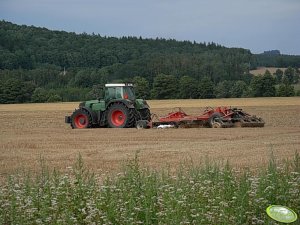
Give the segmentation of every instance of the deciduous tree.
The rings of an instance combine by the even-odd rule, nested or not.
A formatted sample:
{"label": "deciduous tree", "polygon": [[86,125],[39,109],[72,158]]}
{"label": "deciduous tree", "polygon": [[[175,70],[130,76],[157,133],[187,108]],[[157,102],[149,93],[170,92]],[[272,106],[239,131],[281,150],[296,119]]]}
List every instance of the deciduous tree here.
{"label": "deciduous tree", "polygon": [[198,96],[197,91],[198,85],[197,81],[189,76],[184,76],[180,78],[179,83],[179,96],[177,97],[184,99],[190,99],[197,98]]}
{"label": "deciduous tree", "polygon": [[178,93],[178,83],[176,78],[172,75],[158,74],[154,79],[152,92],[151,94],[152,98],[157,99],[173,99],[177,97]]}
{"label": "deciduous tree", "polygon": [[205,78],[201,79],[198,87],[198,94],[199,98],[204,99],[206,99],[215,98],[214,89],[214,85],[210,78],[208,77],[203,77]]}

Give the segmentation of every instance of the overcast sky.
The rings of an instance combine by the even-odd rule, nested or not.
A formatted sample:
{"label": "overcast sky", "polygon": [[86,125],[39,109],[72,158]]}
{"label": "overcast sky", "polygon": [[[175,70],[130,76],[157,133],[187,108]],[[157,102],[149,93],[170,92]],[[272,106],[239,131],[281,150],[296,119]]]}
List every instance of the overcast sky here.
{"label": "overcast sky", "polygon": [[168,39],[187,40],[199,42],[214,42],[229,47],[240,47],[249,49],[254,53],[260,53],[266,50],[278,49],[285,54],[300,54],[300,0],[105,0],[0,0],[0,18],[14,23],[44,27],[53,30],[62,30],[79,33],[85,32],[99,34],[103,36],[141,36],[145,38],[153,38],[160,37]]}

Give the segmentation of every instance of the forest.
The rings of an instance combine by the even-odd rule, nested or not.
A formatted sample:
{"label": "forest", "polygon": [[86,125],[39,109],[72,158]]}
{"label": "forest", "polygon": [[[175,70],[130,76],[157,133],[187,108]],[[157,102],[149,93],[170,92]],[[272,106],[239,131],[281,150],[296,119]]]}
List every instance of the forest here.
{"label": "forest", "polygon": [[[122,37],[118,38],[84,33],[79,34],[62,31],[53,31],[49,29],[15,24],[2,20],[0,24],[0,103],[48,102],[65,101],[78,101],[100,97],[102,87],[108,82],[135,82],[137,97],[149,99],[175,99],[198,98],[211,98],[289,96],[300,95],[300,92],[294,89],[295,84],[299,83],[300,56],[276,54],[252,54],[250,50],[239,48],[228,48],[213,42],[201,43],[160,38],[150,39],[139,37]],[[264,74],[256,77],[249,72],[259,66],[286,67],[285,71],[278,69],[273,75],[268,71]]]}

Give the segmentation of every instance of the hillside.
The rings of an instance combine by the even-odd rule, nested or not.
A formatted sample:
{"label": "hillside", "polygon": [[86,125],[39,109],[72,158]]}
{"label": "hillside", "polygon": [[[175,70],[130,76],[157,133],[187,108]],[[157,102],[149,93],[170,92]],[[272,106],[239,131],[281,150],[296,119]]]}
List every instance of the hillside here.
{"label": "hillside", "polygon": [[253,67],[277,67],[281,68],[283,67],[287,67],[292,66],[290,67],[300,68],[300,56],[298,55],[293,55],[275,54],[256,54],[254,58],[253,65]]}
{"label": "hillside", "polygon": [[[212,75],[216,75],[218,71],[222,71],[224,75],[231,75],[245,71],[243,63],[248,63],[251,59],[252,55],[249,50],[241,49],[231,49],[223,47],[214,43],[193,43],[188,41],[180,42],[175,40],[157,39],[145,39],[133,37],[114,38],[112,37],[103,37],[100,35],[93,35],[69,33],[61,31],[51,31],[45,28],[38,28],[31,26],[20,26],[8,22],[2,21],[0,24],[1,40],[1,69],[35,69],[40,67],[45,64],[49,64],[68,69],[71,68],[100,68],[108,67],[116,78],[124,78],[124,76],[142,74],[155,75],[159,72],[169,74],[178,75],[183,73],[187,73],[192,76],[197,76],[199,72],[204,74],[208,72]],[[122,75],[118,73],[121,70]]]}
{"label": "hillside", "polygon": [[[161,39],[146,39],[134,37],[126,37],[118,38],[102,36],[98,34],[78,34],[61,31],[52,31],[45,28],[13,24],[5,21],[0,21],[0,79],[2,88],[0,84],[0,103],[59,101],[74,101],[98,96],[100,87],[106,82],[133,81],[142,84],[137,94],[148,98],[200,98],[223,97],[219,94],[214,92],[217,85],[226,81],[232,82],[225,85],[232,86],[237,81],[241,81],[243,86],[250,84],[252,77],[249,73],[249,69],[254,69],[259,62],[256,56],[248,50],[239,48],[227,48],[214,43],[201,43]],[[161,87],[155,87],[164,81],[168,81],[169,85]],[[157,93],[163,89],[168,89],[167,94]],[[241,93],[232,97],[241,97]],[[204,93],[199,93],[199,89],[204,90]],[[20,89],[24,91],[20,94]]]}

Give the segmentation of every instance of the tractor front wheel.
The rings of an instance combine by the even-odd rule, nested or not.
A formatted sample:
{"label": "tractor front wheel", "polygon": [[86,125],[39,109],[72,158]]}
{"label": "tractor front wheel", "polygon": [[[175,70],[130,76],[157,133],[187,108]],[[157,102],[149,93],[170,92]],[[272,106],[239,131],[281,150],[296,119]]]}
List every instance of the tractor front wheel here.
{"label": "tractor front wheel", "polygon": [[87,128],[91,127],[91,121],[92,121],[90,116],[88,112],[84,110],[80,109],[76,109],[71,116],[71,127],[74,129],[80,129]]}
{"label": "tractor front wheel", "polygon": [[122,104],[114,104],[110,107],[109,108],[107,114],[107,120],[109,127],[113,128],[117,128],[134,127],[135,125],[135,119],[133,112],[124,105]]}

